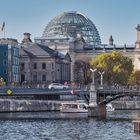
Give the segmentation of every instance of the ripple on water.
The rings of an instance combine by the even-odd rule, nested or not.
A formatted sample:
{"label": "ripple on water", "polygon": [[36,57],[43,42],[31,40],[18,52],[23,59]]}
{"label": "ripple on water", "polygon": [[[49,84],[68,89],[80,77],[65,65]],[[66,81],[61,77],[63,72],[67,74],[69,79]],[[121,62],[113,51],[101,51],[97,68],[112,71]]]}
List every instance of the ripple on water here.
{"label": "ripple on water", "polygon": [[[117,115],[112,115],[108,116],[106,120],[100,120],[88,118],[81,118],[73,119],[75,118],[55,119],[49,119],[43,120],[45,119],[35,120],[5,120],[1,120],[0,123],[0,129],[1,127],[0,134],[0,140],[30,140],[140,140],[140,136],[133,133],[133,128],[132,119],[125,119],[131,117],[132,113],[128,114],[127,113],[125,118],[125,112],[123,116],[124,120],[119,118],[119,113],[116,118],[115,116]],[[122,113],[121,112],[120,116],[122,117]]]}

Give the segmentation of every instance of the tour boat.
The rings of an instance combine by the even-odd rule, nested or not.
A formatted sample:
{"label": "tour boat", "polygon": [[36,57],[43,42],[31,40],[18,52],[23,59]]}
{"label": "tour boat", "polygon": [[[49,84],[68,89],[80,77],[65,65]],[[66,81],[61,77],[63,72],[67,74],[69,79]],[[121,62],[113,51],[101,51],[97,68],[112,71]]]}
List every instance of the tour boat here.
{"label": "tour boat", "polygon": [[[61,103],[60,110],[60,112],[65,113],[87,113],[88,111],[88,104],[84,103],[86,102],[80,101],[76,101],[72,102],[73,101],[69,102],[65,102]],[[116,109],[112,107],[112,103],[111,105],[110,103],[106,105],[106,110],[107,112],[111,112],[115,110]]]}
{"label": "tour boat", "polygon": [[74,101],[76,102],[65,102],[61,103],[60,110],[60,112],[65,113],[87,113],[88,111],[88,107],[87,109],[88,105],[86,103],[78,101]]}

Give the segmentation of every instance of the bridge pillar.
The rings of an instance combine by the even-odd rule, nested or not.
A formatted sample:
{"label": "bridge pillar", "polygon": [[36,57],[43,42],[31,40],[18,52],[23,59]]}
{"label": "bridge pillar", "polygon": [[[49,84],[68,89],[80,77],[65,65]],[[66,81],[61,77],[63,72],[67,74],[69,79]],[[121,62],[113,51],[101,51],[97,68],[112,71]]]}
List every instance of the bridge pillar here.
{"label": "bridge pillar", "polygon": [[[105,104],[102,104],[98,105],[99,110],[98,108],[98,113],[100,118],[106,118],[106,105]],[[102,96],[99,97],[99,102],[102,102],[104,99],[104,97]]]}
{"label": "bridge pillar", "polygon": [[[97,92],[95,87],[94,74],[94,72],[97,70],[93,70],[92,73],[92,81],[89,92],[90,92],[89,100],[88,115],[90,117],[94,117],[105,118],[106,116],[106,106],[104,105],[97,105]],[[104,100],[104,97],[99,97],[99,100],[100,102]]]}
{"label": "bridge pillar", "polygon": [[89,99],[88,115],[90,117],[98,117],[98,113],[97,98],[97,94],[96,96],[97,93],[95,88],[94,73],[96,70],[94,71],[93,69],[92,74],[92,81],[89,92],[90,92]]}
{"label": "bridge pillar", "polygon": [[[105,104],[101,104],[99,105],[95,105],[93,106],[89,105],[88,110],[88,116],[91,117],[97,117],[101,119],[105,119],[106,117],[106,105]],[[104,99],[104,97],[101,97],[99,99],[101,103]]]}
{"label": "bridge pillar", "polygon": [[90,106],[88,108],[88,117],[96,117],[101,119],[105,119],[106,117],[106,106],[104,105],[101,105],[97,106],[92,106],[94,107]]}
{"label": "bridge pillar", "polygon": [[95,84],[93,82],[90,87],[89,94],[89,106],[97,106],[97,92],[95,88]]}

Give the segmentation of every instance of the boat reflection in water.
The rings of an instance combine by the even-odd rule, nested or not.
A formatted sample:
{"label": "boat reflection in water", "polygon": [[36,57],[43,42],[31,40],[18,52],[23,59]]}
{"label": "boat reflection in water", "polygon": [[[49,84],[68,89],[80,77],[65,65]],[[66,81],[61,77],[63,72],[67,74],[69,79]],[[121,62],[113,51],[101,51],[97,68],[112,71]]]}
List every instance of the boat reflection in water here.
{"label": "boat reflection in water", "polygon": [[[87,104],[82,100],[76,100],[78,101],[65,102],[61,103],[60,110],[60,112],[65,113],[87,113],[88,111],[88,104]],[[108,112],[111,112],[115,110],[112,106],[113,105],[109,103],[109,104],[106,105],[106,108]]]}

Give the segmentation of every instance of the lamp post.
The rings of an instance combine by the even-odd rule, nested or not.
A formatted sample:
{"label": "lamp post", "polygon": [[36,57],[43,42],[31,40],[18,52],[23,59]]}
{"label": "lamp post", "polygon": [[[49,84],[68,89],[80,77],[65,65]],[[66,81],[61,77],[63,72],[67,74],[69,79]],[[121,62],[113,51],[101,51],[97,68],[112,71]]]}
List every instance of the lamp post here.
{"label": "lamp post", "polygon": [[101,88],[103,85],[103,76],[105,72],[104,71],[102,72],[99,71],[98,73],[100,74],[100,82]]}

